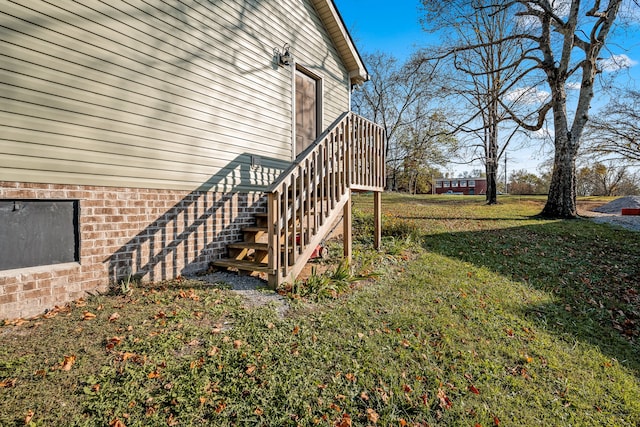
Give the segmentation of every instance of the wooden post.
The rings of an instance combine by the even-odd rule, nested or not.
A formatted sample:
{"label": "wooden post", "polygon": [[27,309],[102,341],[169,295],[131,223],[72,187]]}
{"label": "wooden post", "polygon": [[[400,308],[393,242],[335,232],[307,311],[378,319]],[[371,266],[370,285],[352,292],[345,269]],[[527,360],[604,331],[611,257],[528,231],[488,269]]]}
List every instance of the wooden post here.
{"label": "wooden post", "polygon": [[280,268],[280,248],[279,239],[280,231],[279,229],[280,213],[279,209],[280,205],[280,197],[277,196],[278,193],[273,192],[268,194],[268,206],[267,210],[268,214],[268,265],[269,269],[268,278],[268,284],[271,289],[276,289],[280,284],[280,277],[281,273]]}
{"label": "wooden post", "polygon": [[374,241],[374,248],[379,251],[381,247],[382,223],[382,217],[381,200],[382,192],[378,191],[374,191],[374,234],[375,232]]}
{"label": "wooden post", "polygon": [[350,265],[352,258],[352,218],[351,195],[351,189],[346,189],[349,194],[348,199],[344,206],[343,211],[343,248],[344,258]]}

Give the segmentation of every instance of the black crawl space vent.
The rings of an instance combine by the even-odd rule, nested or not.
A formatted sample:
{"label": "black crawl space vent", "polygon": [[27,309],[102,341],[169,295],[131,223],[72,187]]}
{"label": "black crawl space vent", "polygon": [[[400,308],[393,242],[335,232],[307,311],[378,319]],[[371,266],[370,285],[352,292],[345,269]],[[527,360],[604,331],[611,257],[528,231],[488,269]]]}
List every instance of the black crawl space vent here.
{"label": "black crawl space vent", "polygon": [[0,270],[38,266],[79,261],[79,202],[75,200],[14,200],[0,199]]}

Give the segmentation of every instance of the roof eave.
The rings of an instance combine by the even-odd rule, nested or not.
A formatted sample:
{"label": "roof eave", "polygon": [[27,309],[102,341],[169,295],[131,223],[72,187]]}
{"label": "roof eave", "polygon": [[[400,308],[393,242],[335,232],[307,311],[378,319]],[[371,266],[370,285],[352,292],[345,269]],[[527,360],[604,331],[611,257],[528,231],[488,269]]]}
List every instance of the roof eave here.
{"label": "roof eave", "polygon": [[360,55],[333,0],[311,0],[329,33],[348,70],[351,84],[360,84],[369,80],[369,75]]}

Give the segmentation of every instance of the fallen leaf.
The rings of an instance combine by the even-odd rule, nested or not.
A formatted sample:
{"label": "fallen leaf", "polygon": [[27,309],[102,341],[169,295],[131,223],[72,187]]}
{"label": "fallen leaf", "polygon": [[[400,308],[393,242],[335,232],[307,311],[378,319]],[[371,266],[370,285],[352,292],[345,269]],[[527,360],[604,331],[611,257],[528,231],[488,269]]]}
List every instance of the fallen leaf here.
{"label": "fallen leaf", "polygon": [[214,346],[208,351],[207,355],[209,356],[213,356],[217,355],[220,351],[220,349],[218,347]]}
{"label": "fallen leaf", "polygon": [[251,375],[255,372],[256,368],[256,366],[254,365],[249,365],[245,371],[247,375]]}
{"label": "fallen leaf", "polygon": [[263,415],[264,411],[259,407],[258,407],[254,410],[254,414],[258,416],[259,416]]}
{"label": "fallen leaf", "polygon": [[71,355],[69,356],[64,356],[64,361],[62,364],[61,369],[65,371],[70,371],[74,363],[75,363],[76,357],[75,355]]}
{"label": "fallen leaf", "polygon": [[374,424],[376,424],[379,418],[379,414],[373,409],[372,408],[368,408],[366,411],[367,417],[368,420]]}
{"label": "fallen leaf", "polygon": [[480,391],[473,385],[469,385],[468,388],[468,390],[475,394],[480,394]]}
{"label": "fallen leaf", "polygon": [[122,341],[123,337],[114,336],[108,340],[106,347],[107,350],[111,350],[112,349]]}
{"label": "fallen leaf", "polygon": [[444,391],[445,390],[439,389],[437,395],[438,398],[440,402],[439,404],[442,409],[450,409],[452,405],[451,401],[450,400]]}
{"label": "fallen leaf", "polygon": [[160,373],[157,371],[153,371],[148,374],[148,378],[151,379],[159,378],[160,377]]}
{"label": "fallen leaf", "polygon": [[17,380],[17,378],[7,378],[7,379],[0,381],[0,388],[10,388],[14,386]]}
{"label": "fallen leaf", "polygon": [[30,423],[35,414],[33,410],[29,410],[26,415],[24,420],[24,424],[27,425]]}
{"label": "fallen leaf", "polygon": [[115,312],[108,318],[109,323],[110,322],[113,322],[119,319],[120,317],[119,313]]}
{"label": "fallen leaf", "polygon": [[369,400],[369,397],[367,393],[363,391],[362,393],[361,391],[360,397],[362,400],[367,401]]}
{"label": "fallen leaf", "polygon": [[299,326],[296,325],[293,330],[293,332],[292,330],[293,335],[297,335],[298,334],[300,330]]}
{"label": "fallen leaf", "polygon": [[351,382],[355,382],[356,380],[356,376],[352,373],[347,373],[346,375],[345,373],[345,378],[349,381]]}
{"label": "fallen leaf", "polygon": [[337,422],[336,423],[336,427],[351,427],[352,425],[352,421],[350,415],[349,415],[345,413],[345,414],[342,415],[342,419]]}
{"label": "fallen leaf", "polygon": [[109,425],[111,427],[126,427],[126,426],[123,422],[116,418],[117,419],[112,420]]}
{"label": "fallen leaf", "polygon": [[167,425],[171,427],[177,426],[179,423],[180,422],[176,419],[174,414],[172,413],[171,413],[168,418],[167,421]]}
{"label": "fallen leaf", "polygon": [[398,420],[400,427],[406,427],[407,425],[407,423],[405,419],[402,418]]}
{"label": "fallen leaf", "polygon": [[243,343],[241,340],[234,340],[233,343],[234,348],[238,349],[238,348],[242,347]]}
{"label": "fallen leaf", "polygon": [[88,311],[84,311],[83,314],[83,319],[81,320],[85,321],[94,319],[96,316],[96,315]]}

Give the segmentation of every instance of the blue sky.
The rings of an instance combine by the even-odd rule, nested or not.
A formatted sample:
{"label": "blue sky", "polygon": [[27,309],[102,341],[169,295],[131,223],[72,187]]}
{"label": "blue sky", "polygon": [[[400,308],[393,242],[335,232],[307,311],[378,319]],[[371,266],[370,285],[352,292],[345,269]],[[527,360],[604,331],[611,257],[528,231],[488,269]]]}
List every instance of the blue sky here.
{"label": "blue sky", "polygon": [[362,53],[380,51],[393,54],[401,60],[415,50],[415,46],[424,44],[428,35],[422,29],[419,22],[419,1],[411,0],[334,0],[358,48]]}
{"label": "blue sky", "polygon": [[[352,37],[361,53],[370,53],[379,51],[392,54],[402,61],[418,47],[427,45],[433,40],[433,36],[423,31],[420,22],[420,0],[334,0]],[[640,32],[637,25],[618,33],[618,37],[609,44],[610,52],[603,52],[603,57],[608,57],[612,54],[624,54],[628,56],[633,66],[627,70],[620,72],[618,79],[619,84],[640,86]],[[545,159],[540,149],[535,148],[524,150],[509,150],[510,170],[525,169],[535,172],[538,164]],[[606,98],[596,96],[593,105],[593,111],[606,102]],[[479,167],[477,165],[469,168],[458,166],[452,168],[451,172],[459,172]]]}

